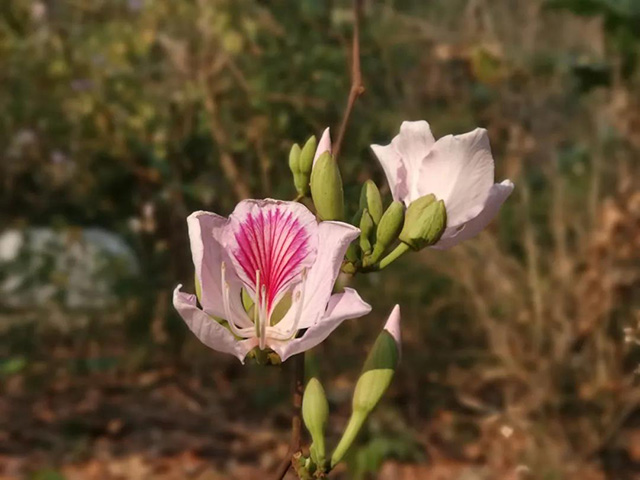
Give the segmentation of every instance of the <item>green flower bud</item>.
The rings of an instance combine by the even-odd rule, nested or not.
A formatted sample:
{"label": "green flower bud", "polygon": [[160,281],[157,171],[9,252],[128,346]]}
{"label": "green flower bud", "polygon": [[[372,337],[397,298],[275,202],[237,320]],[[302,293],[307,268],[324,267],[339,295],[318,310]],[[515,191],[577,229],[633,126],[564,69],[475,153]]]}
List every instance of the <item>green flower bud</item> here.
{"label": "green flower bud", "polygon": [[353,396],[352,415],[340,441],[331,458],[331,468],[339,463],[353,443],[356,437],[369,414],[375,408],[392,381],[400,356],[400,314],[399,307],[395,306],[382,332],[378,337],[365,362],[360,377],[357,382]]}
{"label": "green flower bud", "polygon": [[302,416],[306,427],[311,435],[313,443],[310,448],[311,457],[316,464],[320,466],[324,465],[326,456],[324,432],[329,413],[329,406],[322,384],[315,376],[309,380],[305,389],[302,404]]}
{"label": "green flower bud", "polygon": [[342,182],[339,170],[336,161],[329,152],[325,152],[317,160],[313,168],[311,176],[311,193],[318,217],[322,220],[341,220],[344,216],[344,199]]}
{"label": "green flower bud", "polygon": [[306,176],[301,172],[300,165],[301,150],[299,144],[294,144],[291,149],[289,156],[289,167],[293,175],[294,185],[298,194],[302,196],[308,195],[309,191],[308,180],[308,176]]}
{"label": "green flower bud", "polygon": [[404,220],[404,205],[398,201],[393,201],[382,216],[378,225],[376,233],[376,241],[371,255],[366,259],[365,264],[370,265],[378,261],[387,249],[397,238],[402,228]]}
{"label": "green flower bud", "polygon": [[419,250],[427,246],[435,244],[440,238],[446,226],[446,209],[443,200],[437,201],[434,195],[432,194],[421,197],[410,204],[407,210],[405,218],[404,226],[398,238],[414,250]]}
{"label": "green flower bud", "polygon": [[383,213],[382,199],[377,186],[372,180],[367,180],[362,187],[359,205],[361,210],[368,209],[375,226],[379,223]]}
{"label": "green flower bud", "polygon": [[362,374],[357,382],[353,398],[353,411],[360,410],[370,413],[380,400],[390,384],[395,372],[399,357],[399,350],[396,341],[393,337],[387,330],[383,330],[377,339],[364,365]]}
{"label": "green flower bud", "polygon": [[365,209],[362,214],[359,227],[361,231],[360,236],[360,247],[364,255],[371,253],[372,247],[370,240],[374,231],[374,223],[372,218],[367,209]]}
{"label": "green flower bud", "polygon": [[299,162],[299,167],[301,172],[308,178],[311,174],[313,166],[313,158],[314,158],[317,146],[317,141],[315,136],[311,136],[307,141],[303,147],[301,151]]}
{"label": "green flower bud", "polygon": [[289,167],[294,176],[300,173],[300,160],[301,150],[300,146],[296,142],[291,148],[289,156]]}

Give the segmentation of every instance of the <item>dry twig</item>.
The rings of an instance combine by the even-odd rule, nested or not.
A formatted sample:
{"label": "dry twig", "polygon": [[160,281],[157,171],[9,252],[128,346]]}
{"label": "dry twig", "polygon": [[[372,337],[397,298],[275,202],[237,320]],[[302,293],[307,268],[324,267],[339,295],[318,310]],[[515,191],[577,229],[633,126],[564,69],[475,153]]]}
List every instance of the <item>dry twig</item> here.
{"label": "dry twig", "polygon": [[362,8],[362,0],[354,0],[354,23],[352,49],[352,59],[351,71],[352,81],[346,108],[343,117],[340,127],[337,139],[333,147],[333,153],[336,160],[339,156],[340,152],[350,117],[356,100],[365,90],[363,85],[360,64],[360,38],[359,31]]}

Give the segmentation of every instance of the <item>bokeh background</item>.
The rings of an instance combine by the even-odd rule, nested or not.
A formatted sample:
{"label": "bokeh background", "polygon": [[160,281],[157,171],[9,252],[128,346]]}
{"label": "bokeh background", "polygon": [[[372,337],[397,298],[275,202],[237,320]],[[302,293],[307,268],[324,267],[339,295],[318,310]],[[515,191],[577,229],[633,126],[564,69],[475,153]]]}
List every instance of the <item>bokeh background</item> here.
{"label": "bokeh background", "polygon": [[[294,197],[287,161],[289,146],[340,122],[349,87],[349,46],[354,17],[348,0],[2,0],[0,12],[0,478],[42,480],[107,479],[262,479],[285,455],[288,438],[290,374],[288,368],[241,366],[235,358],[212,352],[191,337],[169,302],[175,284],[194,285],[184,217],[197,208],[228,214],[241,197]],[[340,161],[348,199],[356,203],[361,182],[372,177],[390,199],[384,176],[367,145],[389,142],[403,120],[428,119],[437,137],[487,127],[497,164],[497,179],[511,178],[517,186],[497,221],[477,238],[447,252],[430,251],[408,257],[385,272],[349,279],[375,307],[370,316],[343,325],[318,351],[331,404],[330,443],[335,442],[349,414],[351,390],[362,361],[393,304],[403,305],[404,356],[396,381],[336,478],[475,480],[638,479],[640,474],[640,390],[638,386],[640,299],[640,1],[636,0],[372,0],[365,2],[362,23],[362,71],[366,92],[357,102]]]}

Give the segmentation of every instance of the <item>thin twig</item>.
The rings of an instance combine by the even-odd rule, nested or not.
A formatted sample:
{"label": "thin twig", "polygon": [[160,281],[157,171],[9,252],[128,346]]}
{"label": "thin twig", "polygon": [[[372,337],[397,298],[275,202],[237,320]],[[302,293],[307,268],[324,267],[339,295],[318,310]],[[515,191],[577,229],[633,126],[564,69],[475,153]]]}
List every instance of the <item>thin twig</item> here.
{"label": "thin twig", "polygon": [[337,139],[333,147],[334,158],[338,158],[344,138],[349,120],[356,100],[363,93],[365,89],[362,83],[362,78],[360,64],[360,21],[362,10],[362,0],[354,0],[353,8],[354,12],[354,22],[352,47],[351,86],[346,107],[340,127]]}
{"label": "thin twig", "polygon": [[291,466],[294,455],[300,451],[301,445],[302,422],[301,413],[302,401],[304,389],[304,354],[298,354],[292,358],[293,366],[293,393],[292,402],[293,406],[292,423],[292,429],[291,440],[288,452],[279,465],[277,470],[274,476],[274,480],[282,480]]}

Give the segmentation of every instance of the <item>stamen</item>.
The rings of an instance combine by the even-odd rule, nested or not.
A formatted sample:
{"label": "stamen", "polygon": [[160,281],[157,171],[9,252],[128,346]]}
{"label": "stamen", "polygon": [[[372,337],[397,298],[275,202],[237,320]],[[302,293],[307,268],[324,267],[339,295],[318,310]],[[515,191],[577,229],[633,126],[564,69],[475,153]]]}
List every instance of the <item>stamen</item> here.
{"label": "stamen", "polygon": [[269,323],[267,308],[267,302],[266,287],[264,284],[261,289],[261,293],[260,316],[260,323],[259,346],[261,350],[264,350],[266,342],[266,330]]}
{"label": "stamen", "polygon": [[297,308],[293,323],[290,329],[288,329],[285,333],[281,333],[276,330],[272,332],[273,337],[279,340],[287,340],[291,339],[296,332],[301,318],[304,304],[304,300],[306,288],[307,269],[304,269],[302,273],[302,281],[301,290],[295,293],[294,302],[297,302],[296,308]]}
{"label": "stamen", "polygon": [[256,270],[255,278],[256,278],[255,294],[254,309],[254,321],[255,331],[256,337],[260,338],[260,270]]}
{"label": "stamen", "polygon": [[230,305],[230,287],[226,280],[226,266],[225,262],[222,262],[221,269],[221,274],[222,296],[224,310],[227,322],[232,333],[237,336],[243,338],[248,338],[252,335],[250,329],[239,329],[235,324]]}

